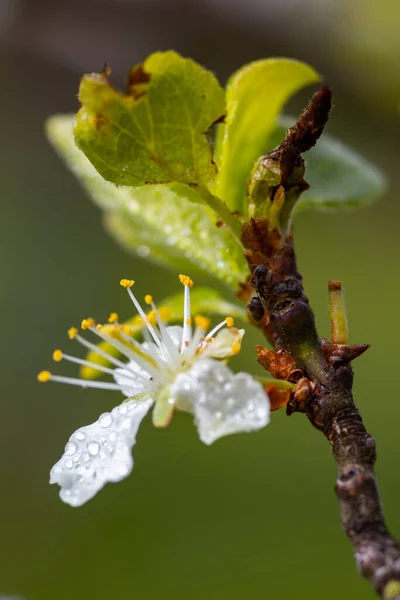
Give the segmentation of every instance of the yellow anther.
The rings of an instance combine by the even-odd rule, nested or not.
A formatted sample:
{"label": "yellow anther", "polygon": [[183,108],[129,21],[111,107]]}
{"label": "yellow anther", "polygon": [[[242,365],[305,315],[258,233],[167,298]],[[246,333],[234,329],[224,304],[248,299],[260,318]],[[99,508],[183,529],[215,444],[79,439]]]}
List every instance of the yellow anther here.
{"label": "yellow anther", "polygon": [[71,340],[75,338],[78,332],[78,329],[74,327],[71,327],[68,331],[68,335]]}
{"label": "yellow anther", "polygon": [[156,325],[157,321],[156,315],[155,311],[150,311],[147,316],[148,321],[152,326]]}
{"label": "yellow anther", "polygon": [[38,374],[37,378],[39,382],[46,382],[50,380],[51,378],[51,373],[48,371],[42,371]]}
{"label": "yellow anther", "polygon": [[99,323],[99,324],[96,325],[96,329],[100,331],[101,330],[103,329],[103,325]]}
{"label": "yellow anther", "polygon": [[233,355],[238,355],[241,349],[241,344],[237,342],[236,342],[232,344],[231,349]]}
{"label": "yellow anther", "polygon": [[113,323],[117,321],[119,321],[119,316],[116,312],[112,312],[109,317],[108,319],[108,323]]}
{"label": "yellow anther", "polygon": [[128,335],[131,335],[132,333],[132,328],[130,326],[126,325],[121,325],[121,328],[124,333]]}
{"label": "yellow anther", "polygon": [[195,323],[195,325],[204,331],[208,331],[206,330],[209,329],[210,323],[210,319],[201,315],[196,315],[194,319]]}
{"label": "yellow anther", "polygon": [[192,287],[193,285],[193,280],[189,277],[185,275],[181,274],[180,273],[179,278],[180,282],[185,286]]}
{"label": "yellow anther", "polygon": [[233,318],[228,316],[225,320],[228,327],[232,327],[234,324],[234,320]]}
{"label": "yellow anther", "polygon": [[134,280],[125,279],[121,279],[120,281],[120,285],[123,287],[128,288],[129,286],[129,288],[133,286],[135,282],[134,281]]}
{"label": "yellow anther", "polygon": [[146,304],[149,305],[151,305],[153,301],[153,299],[151,295],[147,294],[144,299]]}
{"label": "yellow anther", "polygon": [[63,356],[62,350],[56,349],[53,353],[52,357],[54,361],[59,362],[62,360]]}
{"label": "yellow anther", "polygon": [[95,322],[93,318],[82,319],[81,327],[84,331],[85,330],[94,326],[95,324]]}
{"label": "yellow anther", "polygon": [[192,318],[188,317],[190,318],[187,318],[185,322],[187,326],[188,325],[191,325],[192,323]]}

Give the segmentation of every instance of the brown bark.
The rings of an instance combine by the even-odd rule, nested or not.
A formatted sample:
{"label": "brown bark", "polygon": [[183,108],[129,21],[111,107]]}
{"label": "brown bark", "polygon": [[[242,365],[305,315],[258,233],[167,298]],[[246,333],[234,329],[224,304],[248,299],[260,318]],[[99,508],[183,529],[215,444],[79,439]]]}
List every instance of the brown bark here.
{"label": "brown bark", "polygon": [[[365,343],[355,346],[332,343],[319,338],[315,325],[314,315],[303,289],[302,279],[297,269],[292,236],[279,233],[276,228],[272,230],[266,219],[258,217],[245,224],[243,231],[243,242],[250,268],[254,276],[252,283],[265,311],[264,317],[260,319],[259,325],[274,346],[274,352],[257,347],[259,362],[276,377],[299,382],[291,394],[287,412],[303,412],[315,428],[322,432],[331,445],[338,470],[335,488],[340,507],[341,523],[352,544],[357,566],[361,574],[368,579],[382,600],[400,600],[400,544],[389,532],[384,519],[374,469],[376,454],[375,442],[365,427],[352,395],[353,373],[350,362],[369,348]],[[320,134],[328,116],[330,105],[330,90],[324,86],[314,97],[296,125],[290,129],[283,144],[265,157],[265,161],[278,161],[281,172],[281,189],[294,188],[293,173],[302,160],[301,153],[313,145]],[[300,193],[307,186],[301,175],[297,187]],[[270,190],[270,199],[273,203],[275,190]],[[262,266],[265,270],[255,269],[256,264]]]}

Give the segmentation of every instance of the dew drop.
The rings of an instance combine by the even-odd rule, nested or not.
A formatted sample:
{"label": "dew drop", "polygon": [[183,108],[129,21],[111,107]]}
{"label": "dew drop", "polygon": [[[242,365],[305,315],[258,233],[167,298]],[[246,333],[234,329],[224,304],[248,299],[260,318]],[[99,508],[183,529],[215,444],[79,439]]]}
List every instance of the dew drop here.
{"label": "dew drop", "polygon": [[121,424],[122,428],[127,430],[130,429],[131,425],[131,419],[128,417],[124,419]]}
{"label": "dew drop", "polygon": [[111,432],[109,436],[110,443],[111,442],[115,442],[117,438],[117,436],[116,432]]}
{"label": "dew drop", "polygon": [[90,456],[88,452],[85,452],[82,456],[84,462],[88,462],[90,458]]}
{"label": "dew drop", "polygon": [[86,438],[86,434],[84,432],[80,431],[77,431],[75,435],[76,439],[81,441],[85,439]]}
{"label": "dew drop", "polygon": [[65,453],[70,456],[74,454],[75,453],[77,449],[77,445],[73,442],[69,442],[66,446],[65,449]]}
{"label": "dew drop", "polygon": [[64,464],[67,469],[71,469],[73,465],[73,464],[72,460],[68,459],[67,459]]}
{"label": "dew drop", "polygon": [[88,452],[93,456],[96,456],[99,452],[99,444],[96,442],[90,442],[87,447],[88,448]]}
{"label": "dew drop", "polygon": [[126,414],[128,410],[126,405],[125,403],[121,405],[118,408],[118,409],[120,413],[120,414],[124,415]]}
{"label": "dew drop", "polygon": [[99,417],[99,422],[101,426],[101,427],[105,428],[109,427],[112,423],[113,421],[112,417],[110,413],[105,413]]}

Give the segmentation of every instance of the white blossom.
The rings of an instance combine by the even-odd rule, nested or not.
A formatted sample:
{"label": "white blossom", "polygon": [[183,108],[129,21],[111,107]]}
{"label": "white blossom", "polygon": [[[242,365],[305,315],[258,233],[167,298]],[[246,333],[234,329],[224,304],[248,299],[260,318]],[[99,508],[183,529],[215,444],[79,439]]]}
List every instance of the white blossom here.
{"label": "white blossom", "polygon": [[94,496],[106,483],[119,481],[129,475],[133,467],[132,449],[140,423],[153,405],[153,425],[164,428],[169,423],[175,409],[193,414],[200,438],[205,444],[211,444],[220,437],[233,433],[258,430],[269,423],[269,400],[261,384],[248,374],[232,372],[225,363],[227,359],[239,353],[244,332],[233,327],[233,319],[228,317],[207,333],[210,320],[198,314],[194,319],[194,331],[190,311],[190,288],[194,284],[188,276],[179,276],[184,288],[184,313],[183,326],[168,326],[161,317],[151,297],[146,295],[145,300],[153,310],[147,316],[132,292],[133,280],[121,280],[145,326],[145,340],[141,343],[133,338],[128,327],[118,323],[118,315],[111,313],[108,325],[96,325],[92,318],[82,320],[82,329],[88,330],[110,344],[125,357],[125,362],[106,352],[80,335],[75,327],[69,330],[69,337],[79,342],[88,349],[101,355],[111,366],[99,365],[56,350],[52,356],[56,361],[65,360],[96,369],[110,376],[112,381],[90,380],[53,375],[47,371],[42,371],[37,378],[41,381],[52,381],[90,387],[120,391],[127,399],[109,413],[103,413],[96,422],[79,429],[70,437],[62,457],[51,470],[50,483],[60,484],[60,499],[73,506],[79,506]]}

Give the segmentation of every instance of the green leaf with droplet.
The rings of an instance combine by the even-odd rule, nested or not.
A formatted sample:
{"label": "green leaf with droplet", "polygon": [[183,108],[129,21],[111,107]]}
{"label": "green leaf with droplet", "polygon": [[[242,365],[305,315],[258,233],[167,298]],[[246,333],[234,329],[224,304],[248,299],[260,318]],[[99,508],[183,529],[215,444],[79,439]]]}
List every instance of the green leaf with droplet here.
{"label": "green leaf with droplet", "polygon": [[72,134],[73,117],[69,115],[59,115],[50,118],[47,123],[47,133],[52,144],[98,205],[105,210],[107,227],[121,244],[130,250],[174,268],[193,270],[207,276],[213,276],[228,285],[230,289],[236,289],[237,285],[246,278],[248,271],[241,245],[236,242],[227,229],[215,226],[217,218],[214,211],[202,202],[195,190],[183,183],[158,184],[135,187],[119,187],[103,179],[86,157],[76,146]]}
{"label": "green leaf with droplet", "polygon": [[268,151],[268,142],[284,103],[296,92],[302,88],[318,81],[319,77],[315,70],[302,62],[280,58],[257,61],[246,65],[235,73],[229,80],[226,91],[227,114],[224,125],[219,125],[216,143],[215,157],[219,170],[218,176],[212,189],[214,193],[225,201],[232,211],[238,211],[247,215],[246,206],[246,189],[250,173],[256,160]]}
{"label": "green leaf with droplet", "polygon": [[[295,212],[310,208],[326,210],[351,209],[361,208],[379,198],[386,190],[387,184],[383,173],[375,166],[355,151],[348,147],[333,136],[323,133],[317,144],[304,155],[306,166],[305,178],[311,188],[303,193],[295,207]],[[279,145],[285,136],[286,130],[296,122],[296,118],[286,116],[281,118],[270,137],[268,144],[268,151]]]}
{"label": "green leaf with droplet", "polygon": [[[192,314],[220,315],[224,317],[229,316],[246,321],[247,317],[246,308],[225,300],[218,291],[203,287],[198,288],[194,287],[191,291],[191,310]],[[169,297],[159,304],[155,298],[159,312],[170,324],[177,323],[181,324],[183,320],[183,310],[184,306],[183,299],[183,291]],[[123,323],[131,328],[131,335],[136,338],[140,336],[143,329],[143,323],[140,316],[137,315]],[[86,360],[102,366],[108,366],[111,364],[102,356],[92,351],[86,355]],[[93,379],[101,376],[102,373],[91,367],[81,367],[81,376],[87,379]],[[97,345],[102,350],[114,357],[120,356],[120,352],[113,346],[103,341]],[[112,333],[113,326],[107,326],[111,335],[115,335],[121,341],[125,341],[116,333]]]}
{"label": "green leaf with droplet", "polygon": [[216,167],[213,161],[211,145],[205,134],[215,121],[221,118],[225,111],[224,92],[213,74],[191,60],[183,58],[173,51],[153,53],[140,65],[133,68],[128,77],[128,85],[124,94],[111,87],[106,73],[85,75],[81,82],[79,96],[82,106],[78,113],[74,130],[76,143],[104,178],[116,184],[135,186],[166,183],[175,181],[192,185],[208,185],[216,174]]}

